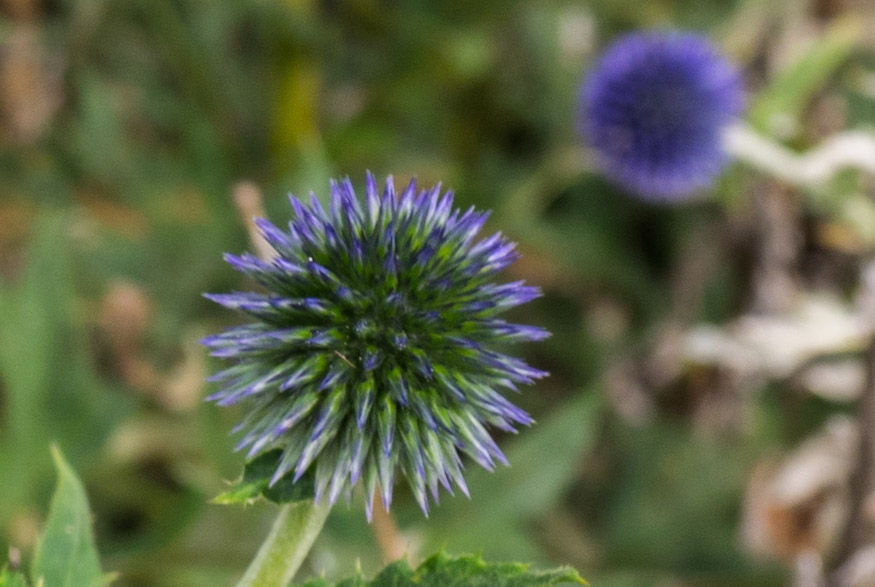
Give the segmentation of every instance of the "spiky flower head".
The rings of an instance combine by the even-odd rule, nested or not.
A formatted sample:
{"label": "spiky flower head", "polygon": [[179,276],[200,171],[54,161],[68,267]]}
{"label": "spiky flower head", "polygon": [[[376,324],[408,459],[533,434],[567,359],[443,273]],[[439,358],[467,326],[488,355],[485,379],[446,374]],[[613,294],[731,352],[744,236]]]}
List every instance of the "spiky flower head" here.
{"label": "spiky flower head", "polygon": [[247,412],[235,430],[242,434],[237,450],[247,450],[248,460],[274,448],[283,450],[270,484],[289,474],[297,480],[315,466],[316,499],[335,500],[361,480],[365,486],[367,517],[378,484],[384,505],[389,506],[396,476],[401,472],[426,515],[429,491],[437,502],[439,484],[451,491],[454,484],[467,494],[463,473],[462,452],[487,469],[507,461],[488,431],[489,426],[515,433],[515,425],[532,423],[531,418],[502,395],[547,374],[493,348],[496,344],[540,340],[549,334],[540,328],[509,323],[497,317],[504,311],[541,295],[538,289],[519,282],[496,284],[492,278],[516,259],[515,245],[499,234],[477,241],[477,235],[489,214],[453,208],[452,192],[441,193],[440,185],[419,192],[413,180],[398,197],[390,176],[381,195],[373,177],[368,173],[365,202],[359,201],[349,180],[331,184],[330,204],[326,211],[313,194],[309,205],[290,197],[295,216],[285,232],[263,219],[256,220],[262,234],[277,254],[270,260],[226,254],[226,260],[236,269],[262,285],[268,293],[207,294],[208,299],[251,315],[256,321],[204,339],[212,354],[235,363],[210,379],[221,382],[221,390],[207,398],[223,406],[245,402]]}
{"label": "spiky flower head", "polygon": [[651,200],[680,200],[710,184],[723,168],[728,159],[722,147],[721,133],[744,106],[739,71],[722,56],[706,37],[692,33],[650,31],[633,33],[621,37],[612,44],[587,76],[580,93],[581,131],[589,145],[595,150],[598,163],[608,178],[634,193]]}

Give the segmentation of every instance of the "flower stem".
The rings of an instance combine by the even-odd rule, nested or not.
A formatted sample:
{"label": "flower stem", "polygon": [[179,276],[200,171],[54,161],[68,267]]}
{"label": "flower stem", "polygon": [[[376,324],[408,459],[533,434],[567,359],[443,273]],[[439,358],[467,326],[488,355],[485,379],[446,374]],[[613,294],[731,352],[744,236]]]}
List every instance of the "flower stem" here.
{"label": "flower stem", "polygon": [[318,505],[311,501],[299,501],[282,506],[268,536],[256,555],[237,587],[286,587],[293,578],[320,532],[331,509],[329,505]]}

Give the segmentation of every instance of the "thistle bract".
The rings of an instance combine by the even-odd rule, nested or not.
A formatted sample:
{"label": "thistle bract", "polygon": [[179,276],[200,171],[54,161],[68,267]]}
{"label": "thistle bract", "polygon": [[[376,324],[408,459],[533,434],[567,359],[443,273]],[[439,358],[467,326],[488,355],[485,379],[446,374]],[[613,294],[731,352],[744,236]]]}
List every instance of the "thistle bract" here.
{"label": "thistle bract", "polygon": [[645,32],[626,35],[613,43],[588,75],[580,94],[581,132],[596,154],[598,163],[607,177],[630,191],[648,199],[661,200],[681,199],[710,184],[723,168],[728,159],[722,147],[721,132],[742,109],[743,99],[739,73],[735,67],[721,56],[707,38],[695,34]]}
{"label": "thistle bract", "polygon": [[238,447],[251,459],[269,450],[283,450],[270,484],[289,474],[296,480],[315,467],[316,498],[334,501],[361,480],[367,495],[368,518],[377,485],[385,507],[390,505],[395,477],[400,470],[426,514],[428,492],[437,500],[439,484],[451,491],[454,485],[466,493],[461,453],[488,469],[507,461],[487,430],[491,427],[514,433],[516,425],[532,423],[530,417],[502,395],[546,374],[492,348],[493,344],[540,340],[549,334],[542,329],[510,323],[497,317],[505,310],[537,297],[540,291],[521,282],[493,284],[496,274],[516,259],[515,246],[499,234],[476,240],[488,214],[454,209],[452,193],[441,193],[440,186],[420,192],[413,181],[397,196],[390,177],[381,193],[369,173],[364,203],[358,199],[349,180],[331,184],[331,202],[326,210],[313,195],[308,205],[291,196],[295,216],[285,232],[263,219],[255,221],[277,255],[270,260],[226,254],[228,263],[263,286],[269,293],[233,293],[206,296],[221,305],[250,314],[256,321],[204,339],[212,354],[234,363],[211,378],[222,385],[209,399],[223,406],[245,402],[247,411],[235,431],[242,435]]}

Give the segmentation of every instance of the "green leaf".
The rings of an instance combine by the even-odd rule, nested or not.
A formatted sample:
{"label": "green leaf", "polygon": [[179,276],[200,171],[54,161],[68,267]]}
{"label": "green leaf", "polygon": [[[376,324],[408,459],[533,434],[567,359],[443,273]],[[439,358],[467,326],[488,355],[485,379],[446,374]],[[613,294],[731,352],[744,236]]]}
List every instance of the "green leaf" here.
{"label": "green leaf", "polygon": [[59,366],[54,362],[53,347],[62,338],[64,309],[69,302],[69,268],[63,242],[64,218],[59,215],[48,215],[36,226],[34,239],[28,251],[29,263],[20,280],[13,284],[0,281],[0,360],[0,378],[3,384],[4,419],[0,427],[4,444],[1,457],[8,462],[0,479],[0,489],[4,498],[0,504],[0,524],[12,510],[32,494],[34,481],[49,467],[43,451],[47,443],[46,406],[52,406],[52,369]]}
{"label": "green leaf", "polygon": [[24,575],[17,571],[12,571],[7,568],[3,568],[0,572],[0,587],[28,587],[28,585]]}
{"label": "green leaf", "polygon": [[222,505],[239,504],[250,504],[255,502],[259,497],[263,497],[275,503],[280,504],[314,499],[315,493],[314,475],[310,471],[295,483],[292,471],[281,478],[271,488],[268,483],[276,470],[283,452],[280,448],[263,454],[246,463],[241,480],[237,482],[233,488],[215,497],[211,502]]}
{"label": "green leaf", "polygon": [[598,423],[603,413],[603,395],[599,389],[593,388],[584,391],[508,445],[506,454],[511,466],[491,472],[472,468],[468,476],[471,499],[460,498],[448,499],[435,511],[428,528],[428,539],[432,547],[448,546],[458,550],[482,550],[488,557],[538,560],[540,553],[525,525],[556,503],[577,473],[581,458],[593,445],[597,436]]}
{"label": "green leaf", "polygon": [[84,488],[74,472],[56,447],[51,448],[58,476],[57,486],[51,504],[49,516],[45,531],[37,547],[30,578],[34,584],[55,587],[83,587],[98,586],[104,583],[100,568],[91,525],[90,513]]}
{"label": "green leaf", "polygon": [[761,94],[750,109],[749,117],[752,124],[762,131],[771,132],[778,125],[783,125],[785,121],[795,124],[813,95],[819,90],[846,60],[852,52],[860,38],[863,31],[861,25],[856,19],[836,19],[826,33],[794,65],[783,72]]}
{"label": "green leaf", "polygon": [[72,263],[70,233],[71,215],[62,211],[43,211],[33,226],[33,235],[26,250],[27,265],[15,280],[0,279],[0,383],[3,407],[0,419],[0,527],[4,527],[23,507],[33,507],[45,479],[51,475],[52,463],[45,448],[53,440],[64,446],[67,457],[78,463],[82,457],[93,458],[106,437],[114,428],[128,401],[124,394],[107,392],[106,381],[95,373],[96,360],[92,352],[93,333],[86,330],[75,285],[76,265]]}
{"label": "green leaf", "polygon": [[546,571],[531,571],[525,563],[508,563],[486,564],[480,556],[470,555],[451,557],[440,551],[422,563],[414,572],[405,560],[399,560],[389,565],[370,582],[362,576],[351,577],[335,584],[320,578],[311,580],[302,587],[444,587],[448,586],[465,587],[544,587],[568,583],[587,584],[576,571],[568,567],[564,567]]}

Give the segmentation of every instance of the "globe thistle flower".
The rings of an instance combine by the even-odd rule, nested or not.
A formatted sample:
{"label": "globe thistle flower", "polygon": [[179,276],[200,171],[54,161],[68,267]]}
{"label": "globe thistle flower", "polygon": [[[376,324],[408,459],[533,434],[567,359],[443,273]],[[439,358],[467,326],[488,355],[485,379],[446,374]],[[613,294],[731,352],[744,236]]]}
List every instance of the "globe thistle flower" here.
{"label": "globe thistle flower", "polygon": [[645,199],[660,200],[681,199],[710,184],[729,160],[722,148],[721,135],[725,127],[742,110],[743,98],[739,73],[704,36],[687,33],[638,32],[623,36],[612,44],[589,74],[581,89],[580,100],[582,134],[596,153],[598,163],[608,178]]}
{"label": "globe thistle flower", "polygon": [[212,377],[222,388],[207,399],[224,406],[245,402],[247,411],[235,431],[242,434],[237,450],[246,450],[248,460],[274,448],[283,450],[270,484],[291,473],[296,481],[314,467],[316,499],[332,502],[362,480],[367,496],[367,517],[378,485],[384,506],[389,508],[396,474],[405,476],[423,512],[428,512],[427,491],[437,501],[439,484],[451,492],[454,484],[467,495],[461,453],[490,470],[507,460],[488,432],[489,426],[513,433],[516,425],[532,423],[530,416],[502,395],[547,374],[491,347],[497,344],[542,340],[549,334],[540,328],[509,323],[497,317],[504,311],[541,295],[538,289],[519,282],[496,284],[492,278],[517,258],[514,245],[499,234],[475,241],[488,213],[454,210],[452,192],[441,193],[440,185],[419,192],[413,180],[398,197],[390,176],[381,195],[372,175],[367,175],[366,200],[360,203],[349,180],[331,184],[331,203],[326,211],[313,194],[308,205],[290,196],[295,216],[285,232],[262,218],[255,222],[277,255],[265,261],[248,254],[224,257],[236,269],[262,285],[269,293],[209,294],[205,296],[226,307],[250,314],[257,321],[203,339],[215,356],[231,360],[233,365]]}

